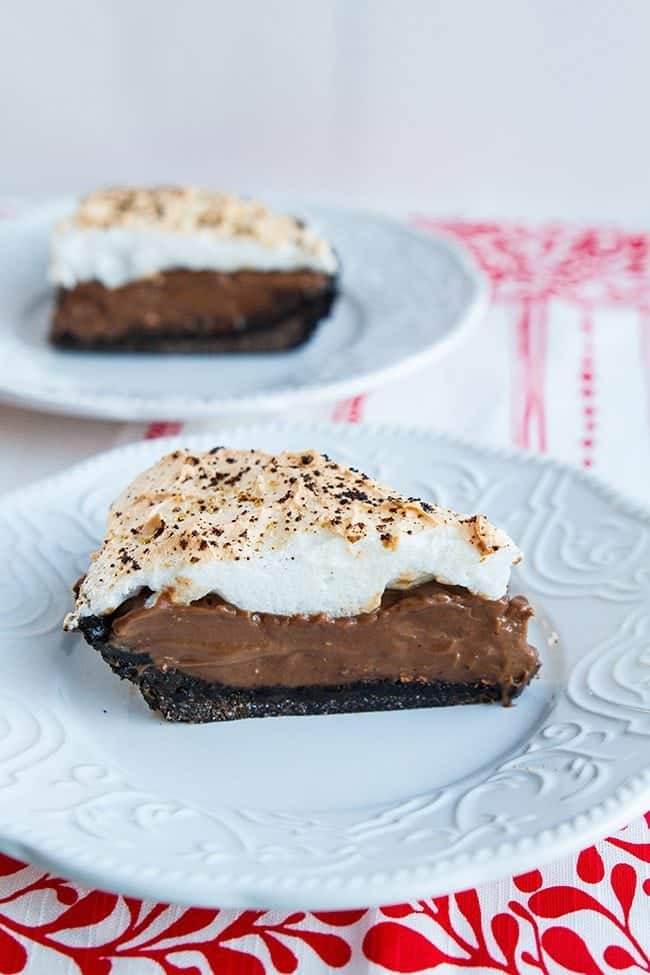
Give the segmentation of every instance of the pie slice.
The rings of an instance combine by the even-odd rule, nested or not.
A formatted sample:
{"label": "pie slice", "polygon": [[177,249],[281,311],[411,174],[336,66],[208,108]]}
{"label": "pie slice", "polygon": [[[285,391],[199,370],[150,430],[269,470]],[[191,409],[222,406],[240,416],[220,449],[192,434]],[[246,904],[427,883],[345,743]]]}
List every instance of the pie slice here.
{"label": "pie slice", "polygon": [[135,682],[148,704],[169,720],[196,722],[274,715],[324,714],[499,701],[509,705],[540,668],[536,652],[527,642],[527,627],[532,611],[525,597],[506,595],[511,568],[522,557],[510,538],[481,515],[467,516],[401,494],[312,450],[278,455],[220,447],[203,454],[177,450],[137,477],[111,507],[105,540],[76,589],[76,608],[65,620],[65,629],[79,630],[119,676]]}
{"label": "pie slice", "polygon": [[52,344],[66,348],[113,351],[182,352],[268,352],[289,349],[305,341],[330,310],[337,292],[338,261],[330,244],[296,218],[273,212],[260,203],[225,194],[178,187],[149,189],[121,188],[95,192],[83,199],[76,212],[53,229],[51,244],[50,279],[58,290],[50,337]]}

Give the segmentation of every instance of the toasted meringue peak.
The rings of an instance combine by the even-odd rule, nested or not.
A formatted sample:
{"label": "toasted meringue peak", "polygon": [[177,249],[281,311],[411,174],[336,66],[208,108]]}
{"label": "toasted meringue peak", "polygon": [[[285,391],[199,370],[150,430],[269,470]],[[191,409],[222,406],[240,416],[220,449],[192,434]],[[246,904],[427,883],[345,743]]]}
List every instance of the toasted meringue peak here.
{"label": "toasted meringue peak", "polygon": [[309,269],[328,274],[336,273],[338,263],[331,246],[309,226],[292,216],[274,211],[260,202],[228,194],[187,187],[161,187],[157,188],[118,188],[96,191],[83,198],[75,212],[57,225],[52,236],[50,279],[56,284],[70,288],[80,281],[96,279],[108,287],[114,287],[173,268],[230,272],[246,269],[273,270]]}
{"label": "toasted meringue peak", "polygon": [[489,599],[500,598],[506,590],[512,565],[521,555],[510,538],[481,515],[465,517],[445,508],[401,495],[352,468],[346,468],[314,450],[273,455],[256,450],[237,450],[223,447],[202,454],[178,449],[138,476],[111,507],[106,536],[79,588],[75,610],[65,624],[74,629],[80,616],[109,614],[142,589],[182,605],[214,592],[241,609],[285,615],[324,613],[336,617],[356,615],[376,608],[386,588],[407,588],[429,579],[466,588]]}

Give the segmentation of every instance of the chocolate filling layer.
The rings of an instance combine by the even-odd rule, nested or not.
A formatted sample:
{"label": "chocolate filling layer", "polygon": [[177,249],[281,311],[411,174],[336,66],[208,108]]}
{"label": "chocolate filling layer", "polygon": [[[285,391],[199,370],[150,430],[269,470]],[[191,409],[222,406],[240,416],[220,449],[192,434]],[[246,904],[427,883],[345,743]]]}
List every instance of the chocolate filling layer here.
{"label": "chocolate filling layer", "polygon": [[129,655],[128,661],[137,671],[142,667],[181,672],[211,683],[242,689],[331,687],[389,681],[404,683],[490,684],[506,701],[532,678],[539,666],[536,651],[526,643],[527,623],[533,612],[524,596],[488,601],[461,588],[428,582],[406,591],[387,590],[377,611],[353,617],[336,619],[325,616],[279,616],[242,611],[212,594],[184,607],[160,600],[150,609],[145,604],[147,593],[130,600],[111,618],[85,617],[80,622],[87,639],[99,649]]}
{"label": "chocolate filling layer", "polygon": [[332,276],[309,270],[261,272],[249,271],[227,273],[178,269],[167,271],[111,290],[97,281],[82,282],[73,288],[59,290],[51,333],[52,343],[65,347],[174,351],[267,351],[292,347],[307,337],[319,319],[328,314],[336,294],[336,281]]}

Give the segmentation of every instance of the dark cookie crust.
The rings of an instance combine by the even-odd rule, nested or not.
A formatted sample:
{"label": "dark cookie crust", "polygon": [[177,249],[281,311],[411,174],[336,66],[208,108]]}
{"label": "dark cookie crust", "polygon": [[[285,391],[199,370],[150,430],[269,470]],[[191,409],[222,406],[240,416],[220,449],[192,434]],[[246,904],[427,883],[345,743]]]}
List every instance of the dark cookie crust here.
{"label": "dark cookie crust", "polygon": [[256,717],[322,715],[421,708],[502,701],[506,705],[520,694],[527,681],[511,684],[506,687],[480,682],[471,683],[376,681],[333,686],[238,688],[210,682],[175,669],[163,670],[146,663],[142,656],[106,648],[100,649],[103,659],[120,678],[129,680],[137,686],[148,705],[170,722],[201,723]]}

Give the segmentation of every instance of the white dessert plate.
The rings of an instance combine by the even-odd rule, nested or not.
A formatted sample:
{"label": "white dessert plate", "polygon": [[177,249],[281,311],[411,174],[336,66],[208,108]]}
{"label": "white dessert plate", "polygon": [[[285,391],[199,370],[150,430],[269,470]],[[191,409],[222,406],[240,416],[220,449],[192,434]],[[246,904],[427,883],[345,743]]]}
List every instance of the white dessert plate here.
{"label": "white dessert plate", "polygon": [[[414,900],[526,870],[573,849],[584,847],[648,807],[650,795],[650,515],[584,474],[543,458],[476,447],[420,431],[314,425],[261,425],[235,428],[223,434],[142,443],[107,453],[0,502],[1,535],[6,551],[0,567],[0,848],[90,885],[161,900],[214,906],[336,908]],[[149,710],[131,684],[119,681],[81,637],[61,632],[61,619],[71,605],[70,588],[101,536],[109,502],[133,476],[175,445],[207,449],[216,443],[271,449],[316,447],[411,494],[472,511],[484,511],[519,541],[527,557],[513,578],[513,590],[527,594],[538,613],[530,632],[543,660],[541,674],[511,708],[489,705],[358,715],[262,719],[198,726],[168,725]]]}
{"label": "white dessert plate", "polygon": [[334,244],[341,261],[340,295],[332,313],[303,347],[286,353],[247,355],[166,355],[64,351],[49,347],[47,336],[55,293],[46,280],[49,234],[54,223],[74,207],[73,199],[52,203],[0,226],[0,399],[35,408],[76,415],[134,420],[194,418],[271,411],[358,393],[412,370],[441,354],[481,319],[486,303],[485,281],[468,256],[449,239],[425,234],[382,216],[352,211],[296,206]]}

